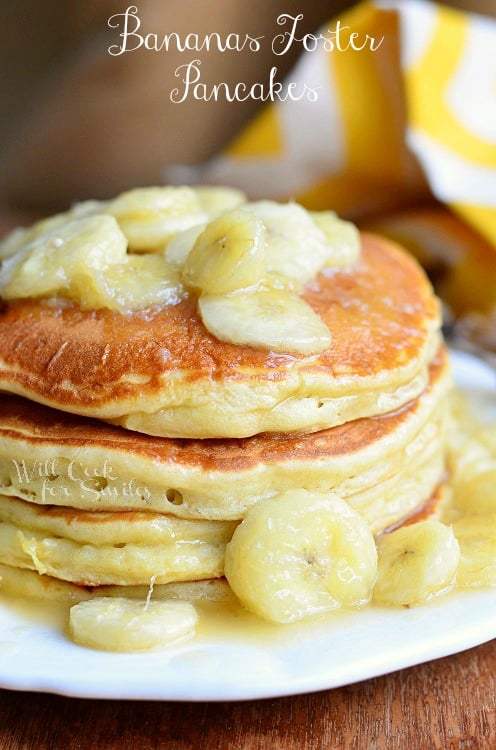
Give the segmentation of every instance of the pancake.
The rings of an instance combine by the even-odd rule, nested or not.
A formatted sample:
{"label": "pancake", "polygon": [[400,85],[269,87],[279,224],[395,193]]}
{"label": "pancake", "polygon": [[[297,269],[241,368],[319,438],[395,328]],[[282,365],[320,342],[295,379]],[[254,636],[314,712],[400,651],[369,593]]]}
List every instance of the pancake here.
{"label": "pancake", "polygon": [[128,429],[156,436],[198,438],[240,438],[264,432],[318,431],[359,419],[392,412],[419,396],[427,384],[429,363],[438,346],[439,305],[425,276],[416,262],[387,240],[365,234],[359,263],[346,269],[326,269],[304,288],[303,297],[328,326],[332,337],[331,347],[319,355],[278,354],[260,349],[221,342],[206,330],[196,311],[196,301],[190,297],[174,305],[126,313],[107,310],[85,311],[66,301],[32,300],[5,303],[0,315],[0,389],[67,412],[113,422]]}
{"label": "pancake", "polygon": [[185,520],[168,515],[150,512],[129,511],[119,512],[84,512],[70,507],[40,506],[16,498],[0,495],[0,522],[10,523],[51,536],[67,538],[79,543],[120,545],[130,543],[145,545],[165,545],[177,542],[181,543],[201,541],[213,544],[225,544],[232,536],[236,523],[232,521]]}
{"label": "pancake", "polygon": [[[17,499],[0,496],[0,577],[7,577],[7,582],[0,586],[9,588],[16,579],[12,569],[33,571],[44,577],[72,583],[83,589],[100,590],[101,595],[122,595],[146,598],[148,587],[175,582],[212,580],[223,576],[225,548],[237,524],[163,519],[154,514],[112,513],[81,513],[69,508],[41,508]],[[443,504],[443,490],[440,485],[427,501],[395,525],[394,528],[430,518],[438,518]],[[178,533],[171,538],[170,527],[164,538],[154,539],[155,525],[175,526]],[[38,586],[28,578],[24,583],[35,587],[33,596],[40,592],[44,584]],[[89,528],[95,529],[92,541],[87,541]],[[138,522],[138,532],[134,534],[133,519]],[[181,528],[186,529],[185,535],[180,534]],[[199,536],[194,538],[194,528]],[[145,524],[148,515],[148,530]],[[55,595],[60,593],[56,586]]]}
{"label": "pancake", "polygon": [[119,544],[82,544],[60,537],[50,536],[6,522],[0,522],[0,562],[16,567],[31,569],[60,579],[93,586],[106,584],[129,585],[147,585],[152,581],[159,583],[206,579],[220,577],[223,573],[225,544],[212,544],[199,539],[192,541],[173,541],[156,545],[147,545],[135,543]]}
{"label": "pancake", "polygon": [[428,498],[444,472],[444,430],[447,394],[451,384],[447,355],[441,348],[429,369],[429,386],[418,399],[388,415],[358,420],[322,432],[292,435],[264,434],[245,439],[189,440],[158,438],[135,433],[94,420],[71,416],[14,396],[0,395],[0,493],[42,505],[68,506],[91,511],[142,511],[163,513],[186,519],[240,520],[256,502],[289,489],[302,488],[319,492],[336,491],[367,519],[375,532],[396,522]]}
{"label": "pancake", "polygon": [[[127,585],[145,585],[152,580],[160,583],[218,577],[223,574],[225,546],[233,533],[235,524],[216,522],[221,528],[213,535],[206,521],[182,521],[182,525],[189,524],[192,537],[193,527],[198,526],[198,538],[186,538],[164,535],[155,544],[146,540],[146,519],[142,518],[137,541],[133,541],[133,513],[114,513],[115,520],[97,512],[82,514],[69,508],[59,509],[54,519],[51,508],[38,507],[33,511],[29,503],[0,496],[0,562],[13,566],[30,569],[79,584],[96,586],[108,584]],[[443,465],[443,455],[438,451],[423,464],[410,467],[381,483],[379,495],[369,489],[348,499],[349,504],[360,509],[365,516],[372,505],[376,514],[381,509],[380,524],[421,503],[439,480]],[[155,514],[149,514],[150,537],[153,537],[153,525],[161,521]],[[86,542],[91,525],[95,530],[94,539]],[[80,519],[85,514],[87,521]]]}
{"label": "pancake", "polygon": [[[115,585],[85,586],[25,568],[17,567],[0,562],[0,593],[13,597],[21,597],[25,599],[49,601],[70,605],[96,597],[124,597],[146,601],[151,592],[154,600],[177,599],[191,601],[230,602],[237,600],[224,577],[203,580],[172,582],[163,585],[154,582],[152,590],[149,585]],[[417,510],[390,529],[424,520],[440,518],[446,501],[446,484],[441,484],[430,498]],[[9,500],[16,505],[22,501]],[[6,498],[1,498],[4,505]]]}
{"label": "pancake", "polygon": [[86,585],[116,584],[123,585],[148,584],[152,578],[159,584],[173,581],[219,577],[223,571],[223,561],[225,546],[232,536],[236,522],[191,521],[153,513],[135,512],[98,512],[86,513],[67,507],[39,506],[17,499],[0,495],[0,562],[24,568],[35,569],[39,572]]}
{"label": "pancake", "polygon": [[433,494],[428,498],[426,502],[417,508],[411,513],[392,526],[380,533],[384,534],[389,533],[403,526],[408,526],[428,520],[438,520],[447,524],[447,515],[451,512],[452,492],[448,481],[445,481],[438,486]]}
{"label": "pancake", "polygon": [[[150,586],[101,586],[95,587],[76,584],[30,570],[0,563],[0,592],[9,596],[35,600],[52,601],[70,605],[100,596],[128,597],[145,601],[150,591]],[[153,589],[153,599],[178,599],[190,601],[208,601],[221,602],[232,601],[235,597],[224,578],[194,581],[172,582],[165,584],[154,584]]]}

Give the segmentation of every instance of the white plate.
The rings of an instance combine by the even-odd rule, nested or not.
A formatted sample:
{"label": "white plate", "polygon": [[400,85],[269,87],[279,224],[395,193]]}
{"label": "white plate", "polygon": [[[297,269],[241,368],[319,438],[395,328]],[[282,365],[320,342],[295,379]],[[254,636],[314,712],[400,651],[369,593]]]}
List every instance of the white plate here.
{"label": "white plate", "polygon": [[[239,700],[281,696],[337,687],[451,654],[487,641],[496,636],[496,590],[475,590],[453,593],[426,606],[404,610],[371,608],[351,613],[331,613],[312,622],[283,627],[261,626],[252,633],[234,618],[228,631],[216,635],[213,630],[172,649],[141,655],[103,653],[81,648],[71,643],[61,628],[15,612],[10,606],[0,605],[0,687],[51,692],[79,697],[181,700]],[[452,358],[458,383],[473,394],[483,413],[487,414],[487,395],[496,393],[496,375],[486,367],[467,355],[457,354]]]}

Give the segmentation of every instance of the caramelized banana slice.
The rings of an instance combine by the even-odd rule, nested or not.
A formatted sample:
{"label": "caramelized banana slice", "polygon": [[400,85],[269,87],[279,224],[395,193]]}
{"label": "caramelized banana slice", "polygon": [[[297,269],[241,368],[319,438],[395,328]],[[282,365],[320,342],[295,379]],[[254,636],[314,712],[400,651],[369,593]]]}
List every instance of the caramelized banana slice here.
{"label": "caramelized banana slice", "polygon": [[91,307],[99,287],[105,287],[104,271],[111,265],[121,263],[126,257],[126,240],[115,219],[111,216],[98,215],[77,219],[61,224],[57,223],[38,235],[18,252],[3,263],[0,270],[0,295],[6,299],[49,296],[59,294],[77,297],[84,295],[87,306]]}
{"label": "caramelized banana slice", "polygon": [[458,585],[465,587],[496,586],[496,514],[487,515],[467,516],[461,518],[453,524],[453,531],[459,543],[461,555],[457,579]]}
{"label": "caramelized banana slice", "polygon": [[374,588],[373,597],[375,601],[383,604],[408,606],[422,603],[450,588],[454,581],[460,556],[459,547],[451,528],[437,521],[428,520],[400,528],[380,537],[377,542],[378,560],[378,577]]}
{"label": "caramelized banana slice", "polygon": [[[457,510],[467,515],[496,513],[496,429],[492,427],[482,427],[474,421],[472,434],[465,434],[459,425],[455,425],[456,429],[449,435],[448,454],[449,467],[454,494],[454,502]],[[468,422],[468,428],[473,427]]]}
{"label": "caramelized banana slice", "polygon": [[39,237],[46,234],[52,230],[75,219],[91,216],[103,212],[103,203],[91,200],[77,203],[68,211],[54,215],[36,222],[29,227],[19,227],[10,232],[0,243],[0,262],[10,257],[19,251]]}
{"label": "caramelized banana slice", "polygon": [[477,436],[480,441],[487,449],[496,460],[496,425],[486,425],[480,429]]}
{"label": "caramelized banana slice", "polygon": [[240,292],[229,295],[206,295],[199,298],[199,310],[205,327],[220,340],[236,344],[263,348],[278,352],[294,352],[308,354],[318,353],[328,348],[331,343],[331,333],[324,323],[304,300],[289,292],[273,290]]}
{"label": "caramelized banana slice", "polygon": [[358,605],[367,601],[377,572],[377,557],[373,536],[366,522],[339,497],[295,490],[261,502],[253,507],[236,530],[226,549],[225,568],[226,577],[234,592],[248,609],[265,619],[281,623],[291,622],[316,613],[345,605]]}
{"label": "caramelized banana slice", "polygon": [[307,211],[301,206],[294,203],[280,204],[273,201],[259,201],[245,204],[243,210],[250,211],[263,222],[266,230],[266,248],[267,266],[269,273],[296,280],[299,284],[303,284],[315,277],[316,273],[325,265],[329,254],[329,249],[323,233],[315,223]]}
{"label": "caramelized banana slice", "polygon": [[198,237],[184,264],[183,275],[186,284],[206,294],[223,294],[255,285],[262,279],[265,273],[264,229],[262,224],[253,214],[236,209],[220,216],[209,223]]}
{"label": "caramelized banana slice", "polygon": [[187,638],[194,634],[198,618],[196,610],[191,603],[177,600],[143,602],[119,597],[99,597],[71,606],[69,627],[72,639],[77,643],[84,646],[102,650],[130,652],[147,650],[168,645]]}
{"label": "caramelized banana slice", "polygon": [[328,255],[326,259],[326,266],[336,266],[340,267],[352,265],[359,259],[361,248],[360,234],[357,228],[353,223],[342,220],[332,211],[322,211],[320,212],[311,212],[310,214],[314,222],[324,235],[328,248]]}
{"label": "caramelized banana slice", "polygon": [[165,259],[169,262],[179,267],[183,266],[199,235],[204,231],[206,224],[199,224],[177,233],[169,241],[165,250]]}
{"label": "caramelized banana slice", "polygon": [[105,285],[99,290],[98,299],[94,298],[94,304],[99,306],[124,311],[160,305],[170,305],[177,304],[184,295],[184,289],[181,282],[179,271],[162,257],[154,253],[144,255],[127,255],[123,263],[113,266],[105,275]]}
{"label": "caramelized banana slice", "polygon": [[496,459],[476,462],[468,466],[456,477],[453,483],[454,493],[454,501],[456,509],[467,514],[490,514],[496,512]]}
{"label": "caramelized banana slice", "polygon": [[202,209],[199,199],[193,189],[188,187],[166,187],[157,187],[139,188],[125,192],[105,204],[105,212],[115,217],[128,241],[129,249],[133,251],[153,251],[165,247],[169,239],[176,233],[207,220],[207,215]]}
{"label": "caramelized banana slice", "polygon": [[119,310],[135,309],[158,304],[176,304],[181,297],[183,292],[178,270],[158,255],[139,256],[126,254],[126,240],[114,217],[101,214],[57,224],[40,234],[21,251],[4,262],[0,270],[0,293],[5,299],[31,297],[64,296],[76,300],[82,308],[98,309],[103,307]]}
{"label": "caramelized banana slice", "polygon": [[231,210],[239,206],[246,201],[246,195],[239,189],[223,186],[195,186],[193,189],[200,203],[202,209],[212,218]]}

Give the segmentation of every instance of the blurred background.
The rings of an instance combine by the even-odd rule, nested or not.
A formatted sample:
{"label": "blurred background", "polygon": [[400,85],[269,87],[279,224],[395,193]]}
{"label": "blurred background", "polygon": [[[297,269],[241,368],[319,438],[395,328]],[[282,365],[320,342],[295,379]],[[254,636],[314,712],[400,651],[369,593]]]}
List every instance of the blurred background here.
{"label": "blurred background", "polygon": [[[170,163],[194,164],[209,158],[225,146],[260,107],[260,102],[202,102],[190,97],[180,105],[169,102],[169,92],[178,83],[173,74],[177,66],[192,59],[192,52],[152,52],[141,49],[112,58],[107,52],[109,44],[117,42],[116,33],[106,25],[110,15],[124,12],[129,3],[116,0],[2,0],[0,7],[0,89],[0,141],[1,145],[0,196],[3,204],[16,208],[56,209],[76,199],[110,196],[129,186],[161,183],[164,167]],[[183,38],[187,33],[232,32],[272,38],[279,30],[275,20],[280,13],[304,14],[301,31],[312,32],[355,3],[337,0],[140,0],[138,4],[143,31],[151,29],[159,35],[177,31]],[[194,53],[202,62],[202,80],[212,84],[222,79],[230,84],[243,80],[249,84],[267,80],[270,67],[276,63],[281,80],[296,61],[301,45],[274,60],[268,43],[258,52]],[[496,15],[495,0],[453,0],[442,4]]]}
{"label": "blurred background", "polygon": [[[125,11],[130,3],[113,0],[2,0],[0,7],[0,145],[0,231],[63,208],[80,199],[109,197],[130,187],[162,183],[168,165],[199,165],[220,153],[253,121],[263,104],[250,98],[246,102],[198,101],[191,96],[179,104],[172,103],[168,95],[178,83],[173,71],[195,57],[201,60],[202,79],[208,87],[222,80],[231,86],[242,80],[249,85],[267,81],[271,67],[277,65],[279,80],[283,80],[302,54],[301,45],[295,45],[287,54],[274,58],[269,42],[262,45],[260,52],[177,51],[157,52],[141,49],[112,57],[108,52],[109,45],[118,41],[117,30],[108,28],[108,17]],[[394,184],[384,205],[368,211],[350,211],[350,203],[326,205],[325,194],[322,207],[335,208],[364,226],[398,239],[419,258],[433,278],[456,321],[458,334],[496,352],[496,249],[491,241],[431,197],[423,176],[412,158],[413,191],[403,193]],[[234,33],[272,39],[280,30],[275,21],[280,13],[303,14],[299,32],[310,33],[337,18],[356,3],[337,0],[141,0],[137,3],[143,32],[151,30],[159,36],[176,31],[183,39],[187,34]],[[496,17],[496,0],[443,0],[438,5]]]}

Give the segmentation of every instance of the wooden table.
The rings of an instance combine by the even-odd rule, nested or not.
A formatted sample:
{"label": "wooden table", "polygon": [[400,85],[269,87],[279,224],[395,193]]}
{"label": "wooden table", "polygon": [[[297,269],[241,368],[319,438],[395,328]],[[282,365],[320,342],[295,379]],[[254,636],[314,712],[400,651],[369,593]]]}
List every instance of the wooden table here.
{"label": "wooden table", "polygon": [[492,750],[496,747],[496,640],[457,655],[335,690],[287,698],[235,703],[174,703],[73,699],[41,694],[0,691],[0,750],[303,750],[307,749],[394,750]]}

